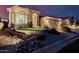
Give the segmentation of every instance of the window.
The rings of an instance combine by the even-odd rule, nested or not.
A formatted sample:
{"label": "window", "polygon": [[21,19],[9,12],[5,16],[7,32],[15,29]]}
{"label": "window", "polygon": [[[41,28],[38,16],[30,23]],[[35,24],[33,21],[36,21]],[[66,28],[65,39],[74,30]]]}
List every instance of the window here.
{"label": "window", "polygon": [[16,24],[27,24],[27,16],[26,15],[16,14]]}

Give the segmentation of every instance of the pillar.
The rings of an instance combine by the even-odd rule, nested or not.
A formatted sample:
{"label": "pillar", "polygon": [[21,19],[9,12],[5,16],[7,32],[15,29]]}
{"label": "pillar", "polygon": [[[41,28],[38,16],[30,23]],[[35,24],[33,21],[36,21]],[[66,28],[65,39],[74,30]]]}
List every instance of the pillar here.
{"label": "pillar", "polygon": [[9,11],[9,21],[8,26],[10,29],[11,25],[11,11],[9,9],[8,13]]}
{"label": "pillar", "polygon": [[38,21],[39,23],[38,19],[39,20],[38,18],[38,14],[37,13],[33,13],[32,16],[32,26],[34,27],[38,27]]}

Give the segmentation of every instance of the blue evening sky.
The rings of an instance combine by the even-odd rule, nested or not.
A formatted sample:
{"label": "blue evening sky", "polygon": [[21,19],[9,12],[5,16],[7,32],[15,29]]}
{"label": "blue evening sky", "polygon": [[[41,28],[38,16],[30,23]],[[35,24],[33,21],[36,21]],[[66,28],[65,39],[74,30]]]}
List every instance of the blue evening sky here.
{"label": "blue evening sky", "polygon": [[[55,17],[67,17],[67,16],[73,16],[79,18],[79,6],[78,5],[22,5],[22,7],[24,7],[27,8],[28,7],[28,8],[34,9],[40,11],[40,16],[46,16],[46,15],[55,16]],[[6,8],[11,7],[11,6],[8,5],[8,6],[7,5],[2,5],[2,7],[0,6],[0,9],[2,9],[2,11],[1,11],[2,13],[0,14],[0,17],[2,17],[2,18],[8,18],[8,14]],[[3,9],[2,8],[3,8]],[[5,9],[5,10],[4,9]]]}

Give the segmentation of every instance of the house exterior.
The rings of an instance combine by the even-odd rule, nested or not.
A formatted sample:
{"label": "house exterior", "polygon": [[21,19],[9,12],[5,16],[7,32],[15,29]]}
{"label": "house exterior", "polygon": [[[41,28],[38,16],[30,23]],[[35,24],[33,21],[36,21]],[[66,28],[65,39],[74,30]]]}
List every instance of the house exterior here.
{"label": "house exterior", "polygon": [[76,24],[74,20],[75,19],[65,18],[67,19],[58,18],[47,16],[44,17],[42,17],[41,20],[41,27],[45,27],[46,26],[50,28],[56,28],[61,29],[62,26],[65,26],[71,28],[75,28],[74,24],[75,26]]}
{"label": "house exterior", "polygon": [[46,26],[50,28],[54,28],[59,26],[58,25],[59,19],[58,18],[54,18],[49,16],[44,16],[46,17],[42,17],[41,20],[41,27],[45,27]]}
{"label": "house exterior", "polygon": [[64,26],[72,28],[72,27],[75,28],[76,22],[76,20],[68,18],[63,18],[65,19],[52,17],[49,16],[41,17],[41,19],[39,19],[39,14],[40,12],[35,10],[29,9],[31,8],[26,8],[19,6],[13,6],[9,8],[7,8],[7,10],[9,14],[9,21],[8,19],[9,22],[8,27],[10,28],[14,27],[13,28],[25,27],[24,28],[30,27],[30,25],[33,27],[37,28],[40,27],[46,27],[47,26],[49,28],[56,28],[61,29],[62,26]]}
{"label": "house exterior", "polygon": [[8,23],[9,28],[14,27],[16,28],[21,27],[29,27],[28,23],[29,25],[31,22],[33,28],[34,27],[39,27],[38,23],[40,22],[38,22],[39,18],[39,13],[41,12],[27,8],[22,7],[18,6],[13,6],[9,8],[7,8],[7,10],[9,14],[9,25]]}

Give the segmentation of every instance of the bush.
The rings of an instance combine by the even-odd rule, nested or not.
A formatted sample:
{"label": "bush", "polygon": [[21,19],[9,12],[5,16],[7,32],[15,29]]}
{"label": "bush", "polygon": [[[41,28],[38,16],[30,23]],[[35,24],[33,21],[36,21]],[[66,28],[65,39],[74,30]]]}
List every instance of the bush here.
{"label": "bush", "polygon": [[54,29],[47,30],[48,33],[53,34],[61,34],[55,29]]}
{"label": "bush", "polygon": [[44,27],[46,30],[49,29],[47,26],[44,26]]}
{"label": "bush", "polygon": [[70,28],[66,27],[62,27],[62,30],[65,32],[72,32]]}
{"label": "bush", "polygon": [[46,39],[45,35],[41,34],[36,38],[38,41],[44,41]]}

